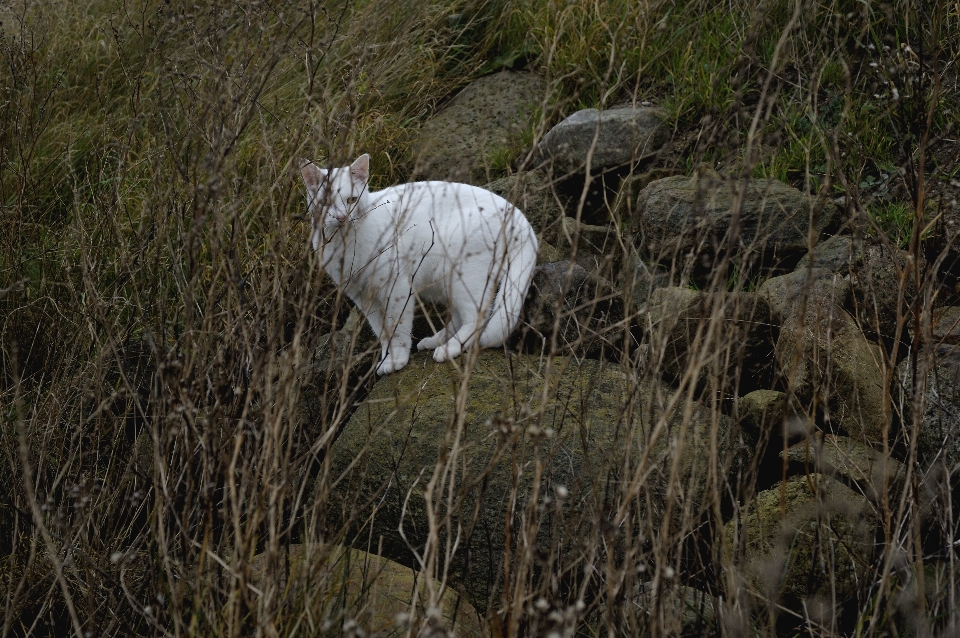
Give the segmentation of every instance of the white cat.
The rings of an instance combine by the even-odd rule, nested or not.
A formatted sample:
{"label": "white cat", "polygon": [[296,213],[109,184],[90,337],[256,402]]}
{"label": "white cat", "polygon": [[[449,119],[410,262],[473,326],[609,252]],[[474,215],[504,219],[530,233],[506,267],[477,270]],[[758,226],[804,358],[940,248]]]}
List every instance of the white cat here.
{"label": "white cat", "polygon": [[456,357],[478,340],[481,348],[502,344],[516,325],[534,270],[539,245],[533,230],[521,211],[496,194],[470,185],[437,181],[409,183],[373,192],[368,189],[369,155],[363,154],[348,167],[324,170],[304,159],[300,169],[307,190],[308,206],[313,225],[312,242],[326,271],[363,312],[382,345],[382,356],[376,372],[386,375],[403,367],[409,362],[413,313],[418,300],[445,303],[451,320],[433,336],[419,341],[417,350],[434,349],[434,359],[440,363]]}

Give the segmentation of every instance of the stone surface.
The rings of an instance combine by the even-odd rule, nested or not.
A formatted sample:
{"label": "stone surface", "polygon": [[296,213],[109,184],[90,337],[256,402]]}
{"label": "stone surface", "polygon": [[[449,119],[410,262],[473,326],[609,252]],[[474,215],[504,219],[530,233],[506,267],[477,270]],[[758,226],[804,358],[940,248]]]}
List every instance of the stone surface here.
{"label": "stone surface", "polygon": [[874,507],[861,495],[835,480],[814,473],[795,477],[756,495],[738,529],[734,519],[727,523],[724,530],[728,547],[737,548],[735,554],[759,607],[768,609],[773,605],[782,605],[791,610],[802,613],[805,607],[819,607],[824,604],[834,608],[868,593],[867,585],[875,552],[875,538],[878,522]]}
{"label": "stone surface", "polygon": [[563,260],[564,256],[558,249],[551,244],[540,237],[538,237],[538,253],[536,265],[539,266],[550,263],[555,263]]}
{"label": "stone surface", "polygon": [[837,274],[825,268],[805,269],[799,268],[793,272],[769,279],[760,286],[758,293],[766,299],[770,307],[772,320],[778,324],[782,324],[795,308],[799,309],[810,303],[821,305],[827,303],[842,307],[846,305],[850,296],[849,283]]}
{"label": "stone surface", "polygon": [[804,474],[815,472],[856,485],[857,490],[876,504],[884,493],[899,494],[905,474],[905,466],[893,457],[851,438],[818,432],[780,452],[780,456],[798,468]]}
{"label": "stone surface", "polygon": [[855,239],[851,237],[838,235],[827,239],[818,244],[799,261],[796,267],[798,271],[810,268],[819,269],[825,269],[830,272],[845,276],[853,269],[859,268],[862,263],[863,257],[864,243],[862,239]]}
{"label": "stone surface", "polygon": [[562,217],[555,243],[563,254],[573,259],[587,271],[609,279],[619,272],[623,258],[620,239],[611,225],[597,225],[578,222],[574,217]]}
{"label": "stone surface", "polygon": [[783,392],[765,389],[758,389],[740,397],[737,403],[737,411],[742,427],[758,440],[768,440],[772,438],[789,438],[800,433],[807,433],[812,426],[807,419],[796,414],[796,410],[790,409],[787,395]]}
{"label": "stone surface", "polygon": [[655,168],[640,174],[631,174],[621,179],[612,208],[612,219],[622,224],[626,220],[633,219],[639,193],[651,183],[660,179],[682,175],[678,169],[666,168]]}
{"label": "stone surface", "polygon": [[685,288],[668,287],[657,289],[651,294],[642,320],[651,363],[663,371],[668,378],[678,379],[690,373],[702,388],[711,382],[716,384],[715,390],[737,395],[741,386],[764,385],[762,379],[770,377],[773,372],[771,362],[776,336],[770,321],[769,308],[765,299],[754,293],[707,293]]}
{"label": "stone surface", "polygon": [[[446,587],[432,609],[430,603],[430,589],[424,574],[383,557],[360,550],[336,545],[331,546],[295,544],[277,556],[271,571],[268,554],[261,554],[252,559],[253,584],[260,592],[276,586],[275,594],[281,598],[283,606],[294,606],[299,598],[318,597],[328,603],[323,607],[327,616],[320,619],[318,625],[328,621],[336,628],[351,626],[363,631],[367,635],[402,635],[412,626],[416,636],[417,628],[448,632],[458,636],[482,637],[490,634],[481,614],[452,587]],[[432,587],[439,589],[441,583],[435,582]]]}
{"label": "stone surface", "polygon": [[832,203],[818,210],[814,199],[779,181],[762,179],[736,180],[699,179],[686,177],[668,177],[651,183],[638,194],[633,221],[627,226],[642,257],[665,264],[676,264],[678,268],[688,267],[700,280],[713,276],[722,258],[731,258],[735,268],[741,272],[750,272],[760,265],[790,268],[807,250],[811,224],[815,236],[820,236],[839,223],[839,215]]}
{"label": "stone surface", "polygon": [[[330,529],[337,530],[351,520],[346,541],[382,543],[382,554],[407,563],[412,549],[423,553],[433,520],[442,557],[473,603],[483,610],[491,592],[499,588],[504,570],[503,557],[515,551],[523,520],[539,520],[536,536],[524,535],[525,552],[563,555],[565,568],[576,572],[587,548],[600,544],[611,518],[610,499],[637,476],[644,475],[643,516],[656,519],[674,507],[697,513],[711,463],[711,437],[717,441],[720,472],[733,472],[736,457],[745,450],[730,420],[695,403],[680,402],[674,411],[666,412],[673,390],[650,381],[638,385],[626,378],[617,367],[601,361],[559,357],[552,359],[482,350],[472,368],[466,361],[440,364],[418,353],[404,370],[380,379],[365,402],[357,409],[332,450],[328,475],[339,479],[330,486],[326,515]],[[456,538],[456,552],[447,557],[444,548]],[[666,489],[671,479],[684,487],[674,493]]]}
{"label": "stone surface", "polygon": [[[936,474],[934,480],[939,481],[946,477],[948,483],[960,484],[960,347],[945,344],[930,347],[918,353],[916,364],[916,377],[913,373],[914,363],[911,356],[906,357],[897,367],[897,377],[901,390],[901,401],[905,408],[904,422],[905,436],[909,437],[915,419],[919,421],[916,428],[918,457],[921,469],[926,473]],[[918,410],[922,398],[922,410]]]}
{"label": "stone surface", "polygon": [[623,296],[608,281],[567,260],[537,266],[524,307],[520,325],[515,334],[524,339],[529,347],[549,350],[554,336],[558,353],[573,353],[595,357],[605,351],[614,352],[622,347],[624,327],[619,323],[624,319]]}
{"label": "stone surface", "polygon": [[933,344],[948,344],[955,345],[960,344],[960,306],[948,306],[935,309],[933,313],[933,319],[931,329],[931,336]]}
{"label": "stone surface", "polygon": [[853,318],[847,311],[833,303],[831,297],[812,297],[804,307],[795,306],[783,322],[776,346],[776,357],[784,383],[791,389],[807,415],[821,414],[828,427],[841,429],[857,440],[880,443],[889,431],[883,412],[884,381],[881,365],[885,359],[880,347],[866,338]]}
{"label": "stone surface", "polygon": [[664,113],[659,109],[647,107],[624,107],[601,111],[594,109],[585,109],[572,114],[554,127],[544,136],[539,149],[540,157],[552,166],[554,174],[578,173],[584,171],[589,153],[591,173],[635,162],[655,152],[670,139],[670,131],[663,122]]}
{"label": "stone surface", "polygon": [[455,181],[480,185],[490,181],[489,169],[491,155],[517,146],[522,129],[531,123],[536,106],[540,104],[545,89],[543,79],[534,73],[504,71],[480,78],[467,86],[442,109],[425,123],[415,147],[414,179]]}
{"label": "stone surface", "polygon": [[918,294],[913,275],[913,257],[900,250],[879,244],[867,244],[864,249],[862,263],[858,269],[851,270],[850,277],[857,317],[864,331],[871,336],[889,343],[896,335],[898,314],[906,319],[899,339],[904,342],[908,337],[907,327],[911,318],[913,302]]}
{"label": "stone surface", "polygon": [[670,272],[656,264],[648,264],[641,259],[635,250],[631,248],[626,263],[620,270],[616,283],[624,291],[625,297],[631,301],[632,305],[631,313],[645,308],[653,292],[658,289],[675,285],[674,277]]}
{"label": "stone surface", "polygon": [[947,285],[957,291],[960,286],[960,239],[960,206],[957,202],[960,198],[955,191],[952,197],[927,199],[924,213],[926,222],[935,221],[933,226],[922,242],[923,255],[929,263],[939,263],[937,274]]}

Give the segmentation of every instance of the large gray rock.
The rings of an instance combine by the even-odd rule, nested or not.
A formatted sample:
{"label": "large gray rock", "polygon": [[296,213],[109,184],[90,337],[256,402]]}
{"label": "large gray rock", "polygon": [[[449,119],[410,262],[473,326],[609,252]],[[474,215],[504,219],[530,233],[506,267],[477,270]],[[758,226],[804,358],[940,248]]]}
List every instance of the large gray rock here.
{"label": "large gray rock", "polygon": [[848,437],[816,432],[810,436],[780,452],[781,457],[789,462],[796,474],[819,473],[855,486],[858,492],[866,496],[870,501],[879,504],[883,494],[899,495],[905,475],[905,466],[889,454]]}
{"label": "large gray rock", "polygon": [[535,73],[504,71],[480,78],[466,87],[447,105],[424,124],[414,150],[415,158],[414,178],[420,180],[443,180],[469,183],[479,185],[490,181],[491,155],[516,148],[523,128],[531,123],[535,109],[542,99],[544,90],[544,80]]}
{"label": "large gray rock", "polygon": [[618,274],[616,283],[624,292],[625,298],[632,302],[631,314],[636,311],[645,308],[652,294],[655,290],[676,285],[674,274],[654,263],[646,263],[640,258],[635,249],[630,246],[626,262]]}
{"label": "large gray rock", "polygon": [[805,416],[799,413],[794,401],[790,401],[785,392],[759,388],[737,399],[737,413],[742,427],[750,434],[759,441],[774,439],[793,439],[799,436],[807,436],[815,427]]}
{"label": "large gray rock", "polygon": [[760,286],[758,293],[766,299],[770,307],[772,320],[779,325],[795,310],[810,304],[821,304],[828,303],[844,308],[850,298],[850,287],[848,282],[837,274],[826,268],[799,268],[793,272],[769,279]]}
{"label": "large gray rock", "polygon": [[960,484],[960,347],[946,344],[939,344],[920,351],[916,359],[916,375],[913,357],[908,356],[897,367],[897,377],[902,391],[900,398],[905,419],[904,428],[908,440],[914,430],[917,435],[916,443],[921,469],[936,481],[946,480],[947,484]]}
{"label": "large gray rock", "polygon": [[831,428],[840,428],[859,441],[881,443],[890,433],[890,424],[884,414],[884,383],[883,364],[885,356],[881,348],[867,339],[852,316],[836,304],[830,296],[810,297],[806,304],[794,306],[783,322],[776,346],[776,359],[787,386],[802,404],[804,412],[812,417],[821,412]]}
{"label": "large gray rock", "polygon": [[930,339],[933,344],[949,344],[956,345],[960,344],[960,306],[948,306],[934,309],[932,318]]}
{"label": "large gray rock", "polygon": [[756,496],[739,525],[732,519],[724,528],[728,548],[734,548],[745,577],[745,583],[758,607],[769,613],[776,613],[775,604],[800,613],[833,614],[844,603],[869,594],[871,567],[876,549],[875,540],[878,523],[875,509],[866,498],[842,484],[817,473],[794,477]]}
{"label": "large gray rock", "polygon": [[[418,570],[365,551],[341,546],[310,543],[289,545],[276,554],[262,553],[254,557],[251,567],[252,584],[265,593],[280,598],[280,606],[296,606],[306,600],[325,601],[318,624],[344,628],[344,635],[363,636],[400,635],[413,626],[422,630],[415,635],[452,635],[479,638],[490,635],[482,615],[449,584],[438,598],[436,609],[430,609],[426,575]],[[429,634],[430,630],[442,630],[435,634]]]}
{"label": "large gray rock", "polygon": [[661,263],[687,267],[701,279],[712,277],[723,257],[733,259],[732,270],[749,271],[761,264],[791,268],[807,250],[811,224],[816,237],[838,225],[839,215],[832,203],[818,209],[816,200],[792,187],[775,180],[761,179],[739,180],[700,179],[685,177],[668,177],[651,183],[639,193],[635,208],[635,218],[628,225],[641,256]]}
{"label": "large gray rock", "polygon": [[842,236],[838,235],[825,240],[817,245],[797,263],[796,270],[804,270],[808,268],[819,269],[824,269],[839,275],[845,275],[858,268],[862,264],[865,241],[848,236]]}
{"label": "large gray rock", "polygon": [[604,169],[617,167],[637,161],[659,150],[670,138],[670,131],[663,122],[664,113],[659,109],[647,107],[623,107],[601,111],[594,109],[584,109],[569,116],[550,130],[541,142],[539,150],[541,158],[550,163],[555,174],[584,172],[589,154],[591,173],[596,174]]}
{"label": "large gray rock", "polygon": [[868,335],[888,343],[896,337],[898,317],[905,319],[904,327],[899,337],[902,342],[907,340],[907,320],[911,319],[913,303],[918,293],[913,270],[915,265],[913,256],[896,248],[880,244],[867,244],[863,249],[862,262],[858,268],[851,269],[850,279],[857,310],[856,314],[862,328]]}
{"label": "large gray rock", "polygon": [[300,425],[297,429],[297,435],[304,447],[309,448],[316,442],[325,438],[329,441],[332,435],[331,429],[342,420],[354,401],[362,397],[365,383],[373,378],[380,353],[379,342],[366,320],[357,309],[352,309],[344,325],[339,330],[320,336],[312,357],[306,364],[298,406]]}
{"label": "large gray rock", "polygon": [[406,563],[431,542],[473,603],[483,612],[491,593],[502,585],[503,557],[522,551],[524,555],[553,556],[568,574],[581,573],[594,549],[604,544],[612,522],[612,505],[637,477],[643,477],[643,493],[635,501],[634,521],[660,521],[669,509],[679,525],[712,506],[703,500],[713,466],[723,481],[744,449],[729,418],[683,400],[667,413],[674,390],[654,382],[635,382],[603,361],[539,357],[482,350],[473,365],[465,359],[443,365],[420,353],[401,372],[380,379],[365,402],[357,409],[334,446],[329,461],[325,514],[330,531],[347,528],[345,542],[382,546],[381,554]]}

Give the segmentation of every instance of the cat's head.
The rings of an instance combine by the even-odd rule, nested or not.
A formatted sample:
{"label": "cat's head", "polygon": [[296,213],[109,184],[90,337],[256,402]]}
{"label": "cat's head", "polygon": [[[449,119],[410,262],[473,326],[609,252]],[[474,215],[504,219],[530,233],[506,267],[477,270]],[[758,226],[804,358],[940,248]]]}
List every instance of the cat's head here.
{"label": "cat's head", "polygon": [[302,160],[300,168],[302,177],[307,190],[308,212],[315,225],[319,223],[324,226],[342,224],[357,211],[361,210],[369,176],[369,155],[363,154],[349,166],[328,170],[320,168],[308,160]]}

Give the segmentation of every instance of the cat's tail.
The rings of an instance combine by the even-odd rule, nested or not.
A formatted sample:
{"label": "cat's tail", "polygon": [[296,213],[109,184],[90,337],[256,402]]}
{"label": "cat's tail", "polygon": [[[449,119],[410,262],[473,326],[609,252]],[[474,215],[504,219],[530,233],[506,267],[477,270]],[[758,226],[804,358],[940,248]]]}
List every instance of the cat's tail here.
{"label": "cat's tail", "polygon": [[538,241],[530,224],[519,210],[514,209],[514,218],[507,228],[509,237],[501,277],[496,295],[488,315],[488,319],[479,337],[479,347],[499,346],[504,343],[518,323],[526,296],[533,277],[538,251]]}

